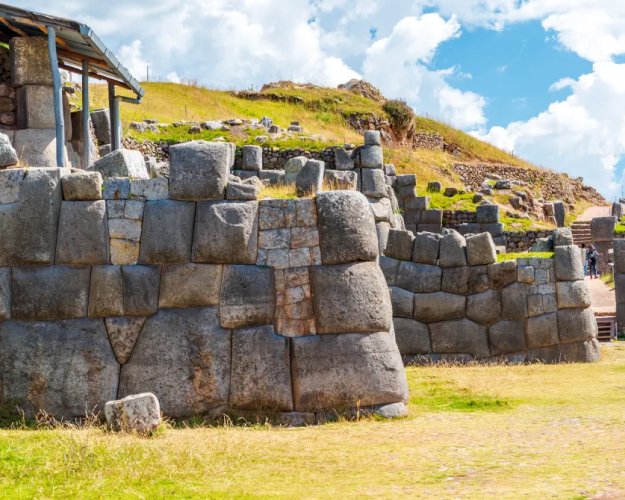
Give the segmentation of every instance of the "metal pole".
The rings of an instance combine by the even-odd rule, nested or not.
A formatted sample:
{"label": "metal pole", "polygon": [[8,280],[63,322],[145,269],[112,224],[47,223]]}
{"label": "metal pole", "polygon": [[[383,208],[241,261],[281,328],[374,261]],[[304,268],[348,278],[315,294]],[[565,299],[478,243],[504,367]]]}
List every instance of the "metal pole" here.
{"label": "metal pole", "polygon": [[108,86],[110,119],[111,145],[111,151],[116,150],[115,146],[117,143],[116,132],[117,134],[117,123],[115,101],[115,86],[109,82]]}
{"label": "metal pole", "polygon": [[48,25],[48,39],[49,59],[53,81],[55,119],[56,133],[56,152],[57,166],[61,168],[65,167],[65,156],[64,152],[65,142],[65,132],[61,81],[56,44],[56,33],[54,27]]}
{"label": "metal pole", "polygon": [[83,169],[87,169],[90,165],[90,150],[91,142],[90,133],[89,90],[89,64],[87,60],[83,60],[82,65],[82,119],[83,153]]}
{"label": "metal pole", "polygon": [[117,150],[121,149],[122,135],[120,115],[120,107],[121,97],[115,97],[113,104],[115,121],[114,119],[115,135],[115,140],[112,146],[112,150]]}

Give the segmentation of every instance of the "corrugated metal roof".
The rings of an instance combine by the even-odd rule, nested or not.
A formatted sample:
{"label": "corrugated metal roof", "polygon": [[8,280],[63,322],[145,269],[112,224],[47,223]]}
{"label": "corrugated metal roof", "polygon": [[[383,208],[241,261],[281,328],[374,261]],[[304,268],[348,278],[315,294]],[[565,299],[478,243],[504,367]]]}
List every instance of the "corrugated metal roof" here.
{"label": "corrugated metal roof", "polygon": [[128,89],[134,92],[139,99],[143,97],[145,92],[138,82],[96,35],[90,27],[76,21],[28,11],[0,3],[0,41],[7,41],[16,36],[30,36],[47,37],[47,27],[52,26],[56,29],[57,50],[60,67],[73,72],[82,73],[82,61],[86,59],[89,63],[91,76]]}

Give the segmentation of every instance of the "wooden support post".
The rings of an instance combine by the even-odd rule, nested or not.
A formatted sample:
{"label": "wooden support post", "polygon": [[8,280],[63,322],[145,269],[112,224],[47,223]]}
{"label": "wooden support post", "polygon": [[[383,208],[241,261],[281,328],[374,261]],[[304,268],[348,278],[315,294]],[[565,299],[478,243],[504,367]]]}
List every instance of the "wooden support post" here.
{"label": "wooden support post", "polygon": [[56,137],[56,153],[57,165],[60,169],[66,166],[65,155],[65,130],[62,93],[61,79],[57,53],[55,28],[49,25],[48,30],[48,39],[49,59],[53,80],[54,105],[55,115]]}
{"label": "wooden support post", "polygon": [[89,64],[87,60],[83,60],[82,67],[82,114],[83,158],[83,169],[88,169],[90,165],[90,147],[91,143],[90,130],[89,91]]}

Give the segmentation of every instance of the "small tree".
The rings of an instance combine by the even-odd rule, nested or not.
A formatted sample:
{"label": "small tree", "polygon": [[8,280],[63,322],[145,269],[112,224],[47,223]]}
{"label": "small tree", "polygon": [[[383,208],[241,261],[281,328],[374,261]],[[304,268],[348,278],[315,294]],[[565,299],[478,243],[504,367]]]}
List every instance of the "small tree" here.
{"label": "small tree", "polygon": [[383,107],[384,110],[387,114],[395,135],[400,139],[405,138],[412,129],[414,124],[414,112],[405,100],[399,99],[386,101]]}

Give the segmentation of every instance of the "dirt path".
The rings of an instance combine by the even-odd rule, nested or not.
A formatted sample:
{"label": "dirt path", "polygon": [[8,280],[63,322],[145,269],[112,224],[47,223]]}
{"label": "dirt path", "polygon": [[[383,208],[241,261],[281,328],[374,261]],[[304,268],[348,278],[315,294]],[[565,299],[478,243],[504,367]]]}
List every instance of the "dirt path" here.
{"label": "dirt path", "polygon": [[586,276],[586,282],[588,286],[591,296],[593,311],[596,313],[604,315],[612,314],[616,314],[616,303],[614,290],[607,286],[604,282],[599,279],[590,279]]}
{"label": "dirt path", "polygon": [[606,206],[594,206],[589,208],[580,216],[579,216],[577,220],[584,221],[589,221],[596,217],[610,217],[610,207]]}

